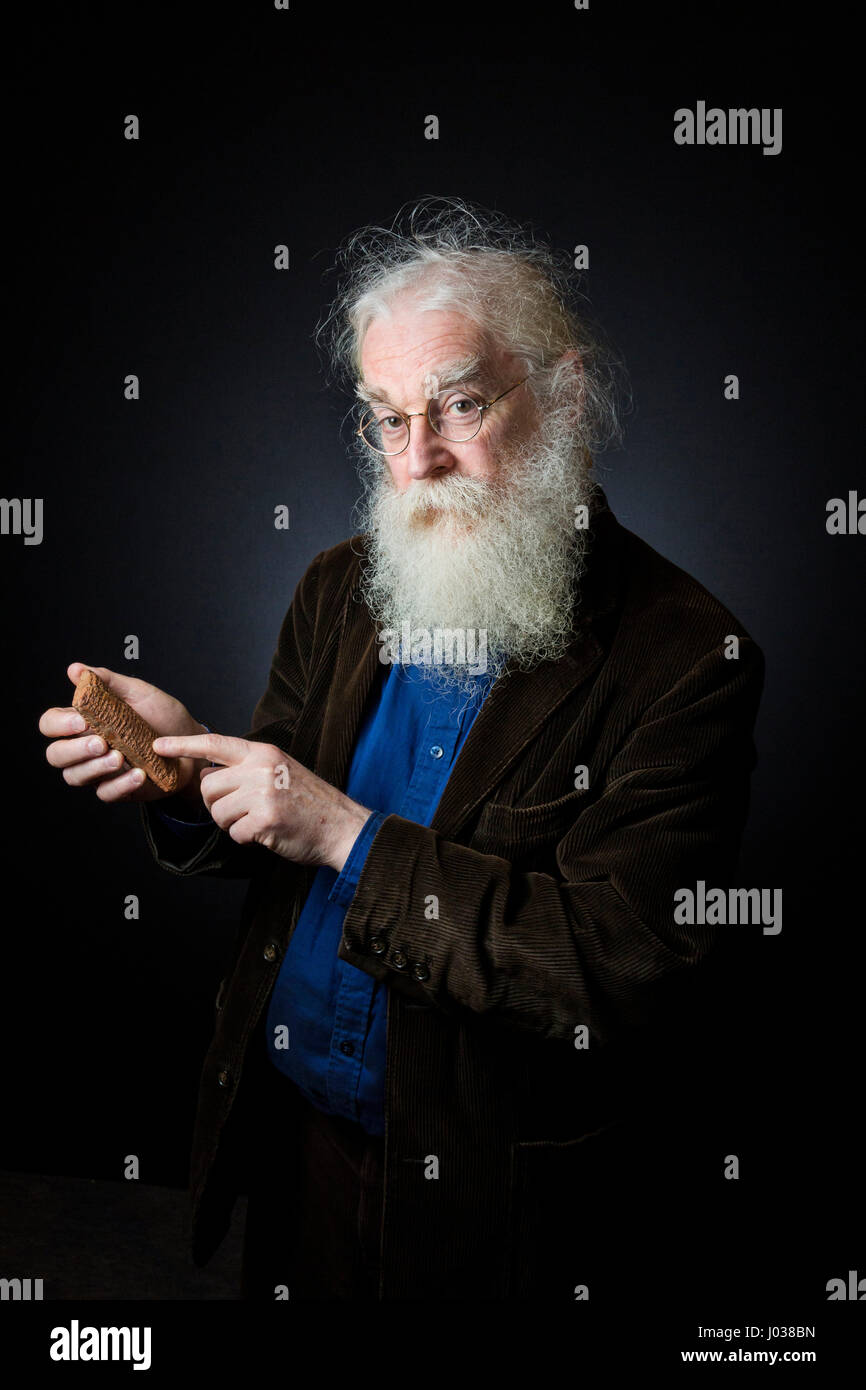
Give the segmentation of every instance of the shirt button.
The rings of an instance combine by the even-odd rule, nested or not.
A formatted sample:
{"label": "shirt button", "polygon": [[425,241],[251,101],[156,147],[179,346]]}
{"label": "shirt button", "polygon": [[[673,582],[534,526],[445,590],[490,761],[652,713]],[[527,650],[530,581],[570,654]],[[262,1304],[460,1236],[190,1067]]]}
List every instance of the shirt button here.
{"label": "shirt button", "polygon": [[277,957],[277,949],[273,943],[268,943],[263,952],[264,959],[269,962],[273,962]]}
{"label": "shirt button", "polygon": [[404,952],[398,949],[393,952],[391,957],[391,961],[395,969],[402,970],[407,968],[408,960]]}
{"label": "shirt button", "polygon": [[217,1081],[221,1087],[229,1087],[231,1078],[230,1074],[227,1070],[223,1070],[218,1073]]}
{"label": "shirt button", "polygon": [[355,1047],[353,1043],[349,1041],[344,1041],[340,1043],[340,1051],[348,1057],[352,1057],[355,1051]]}
{"label": "shirt button", "polygon": [[426,964],[422,962],[415,962],[413,965],[413,974],[416,979],[420,981],[426,981],[429,977],[429,970]]}
{"label": "shirt button", "polygon": [[437,759],[442,758],[444,750],[440,745],[433,745],[429,751],[432,757]]}
{"label": "shirt button", "polygon": [[377,955],[381,955],[385,953],[387,949],[387,939],[377,935],[371,938],[370,944],[370,948],[373,953]]}

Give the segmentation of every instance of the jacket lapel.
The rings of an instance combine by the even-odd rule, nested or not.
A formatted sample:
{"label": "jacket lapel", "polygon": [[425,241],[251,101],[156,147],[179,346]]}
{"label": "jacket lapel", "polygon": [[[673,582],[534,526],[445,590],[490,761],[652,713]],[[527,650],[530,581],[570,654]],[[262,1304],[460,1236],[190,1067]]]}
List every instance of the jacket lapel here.
{"label": "jacket lapel", "polygon": [[[495,682],[471,728],[438,805],[430,827],[447,835],[456,835],[478,805],[484,801],[554,710],[603,661],[604,651],[593,629],[595,622],[615,606],[623,532],[599,488],[590,505],[590,552],[576,611],[574,639],[561,660],[543,663],[530,672],[511,670]],[[333,785],[343,786],[368,695],[380,665],[376,628],[358,590],[359,565],[357,561],[349,571],[340,619],[335,674],[323,721],[315,772]],[[302,749],[293,753],[304,762]]]}

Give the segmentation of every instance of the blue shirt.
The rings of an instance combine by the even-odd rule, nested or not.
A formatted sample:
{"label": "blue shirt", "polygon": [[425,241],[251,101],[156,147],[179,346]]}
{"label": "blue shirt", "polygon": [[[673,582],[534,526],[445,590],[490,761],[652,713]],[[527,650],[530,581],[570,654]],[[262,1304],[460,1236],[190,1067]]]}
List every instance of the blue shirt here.
{"label": "blue shirt", "polygon": [[[326,865],[317,870],[270,997],[265,1040],[270,1059],[318,1109],[359,1122],[368,1133],[384,1135],[384,1083],[386,1054],[387,986],[337,956],[345,916],[371,844],[386,815],[396,813],[419,824],[429,825],[463,743],[493,682],[488,674],[476,675],[469,695],[452,685],[444,691],[426,682],[417,666],[395,664],[382,668],[372,689],[355,745],[344,793],[373,810],[355,841],[340,874]],[[200,833],[201,827],[188,826],[159,812],[178,833]]]}

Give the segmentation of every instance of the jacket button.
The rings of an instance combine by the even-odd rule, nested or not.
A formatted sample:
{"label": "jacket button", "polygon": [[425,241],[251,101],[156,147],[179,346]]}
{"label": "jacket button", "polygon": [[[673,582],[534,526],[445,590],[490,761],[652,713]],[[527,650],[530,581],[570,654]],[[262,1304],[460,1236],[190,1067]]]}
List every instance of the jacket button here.
{"label": "jacket button", "polygon": [[381,955],[385,953],[387,949],[387,941],[383,936],[376,935],[371,938],[370,944],[370,948],[373,953],[377,955]]}
{"label": "jacket button", "polygon": [[277,949],[273,942],[269,942],[266,946],[263,953],[264,959],[269,962],[273,962],[277,957]]}
{"label": "jacket button", "polygon": [[415,962],[413,965],[413,974],[416,979],[420,981],[426,981],[429,977],[429,970],[426,964],[422,962]]}
{"label": "jacket button", "polygon": [[220,1087],[229,1087],[231,1079],[230,1074],[226,1069],[219,1072],[217,1079]]}
{"label": "jacket button", "polygon": [[408,964],[408,960],[404,952],[398,949],[393,952],[391,957],[391,961],[395,969],[402,970],[406,968]]}

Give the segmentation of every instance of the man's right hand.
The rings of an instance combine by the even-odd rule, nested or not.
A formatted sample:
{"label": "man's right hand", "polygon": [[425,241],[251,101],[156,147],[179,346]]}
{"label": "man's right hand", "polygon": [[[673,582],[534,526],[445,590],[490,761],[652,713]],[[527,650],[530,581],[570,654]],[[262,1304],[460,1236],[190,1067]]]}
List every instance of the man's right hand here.
{"label": "man's right hand", "polygon": [[[39,719],[39,732],[55,740],[46,747],[46,759],[51,766],[62,769],[64,779],[70,786],[94,786],[98,798],[106,802],[139,802],[163,799],[169,796],[138,769],[133,769],[119,751],[111,749],[103,738],[90,730],[83,717],[73,706],[48,708]],[[205,734],[206,728],[193,718],[181,702],[153,685],[126,674],[75,661],[68,666],[67,674],[74,687],[85,669],[92,670],[112,692],[124,700],[161,735]],[[200,769],[209,766],[208,760],[184,757],[179,760],[178,790],[170,795],[180,797],[191,810],[203,806],[200,790]]]}

